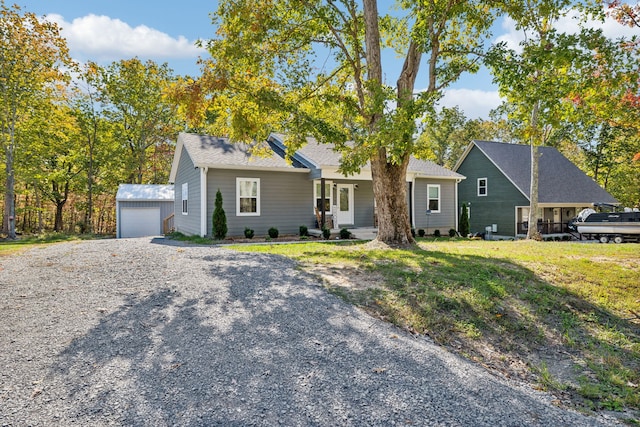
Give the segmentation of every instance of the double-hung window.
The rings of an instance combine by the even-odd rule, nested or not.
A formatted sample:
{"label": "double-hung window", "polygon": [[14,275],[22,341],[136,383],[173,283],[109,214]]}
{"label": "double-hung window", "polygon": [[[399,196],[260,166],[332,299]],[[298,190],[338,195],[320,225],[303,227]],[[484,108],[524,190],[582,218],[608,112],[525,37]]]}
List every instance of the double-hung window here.
{"label": "double-hung window", "polygon": [[188,183],[183,183],[181,189],[182,210],[182,214],[184,215],[188,215]]}
{"label": "double-hung window", "polygon": [[487,178],[478,178],[477,181],[477,196],[487,196]]}
{"label": "double-hung window", "polygon": [[427,209],[431,211],[431,213],[440,213],[441,209],[441,205],[440,196],[441,193],[440,189],[440,185],[431,184],[427,186]]}
{"label": "double-hung window", "polygon": [[260,216],[260,178],[236,178],[236,194],[237,192],[236,208],[237,216]]}

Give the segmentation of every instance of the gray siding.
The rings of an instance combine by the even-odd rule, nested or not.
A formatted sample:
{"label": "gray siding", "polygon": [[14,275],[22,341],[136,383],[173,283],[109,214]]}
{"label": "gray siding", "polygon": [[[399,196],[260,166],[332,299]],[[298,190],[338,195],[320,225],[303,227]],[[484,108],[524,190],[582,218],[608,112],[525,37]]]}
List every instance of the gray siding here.
{"label": "gray siding", "polygon": [[[429,235],[436,229],[440,230],[442,235],[446,235],[451,228],[455,229],[457,210],[455,199],[455,188],[456,184],[454,180],[420,179],[416,179],[414,185],[414,211],[415,215],[414,222],[416,229],[425,229]],[[440,213],[432,213],[427,219],[427,189],[428,185],[440,185]]]}
{"label": "gray siding", "polygon": [[[216,193],[219,188],[223,199],[223,207],[227,218],[228,236],[243,236],[245,227],[253,229],[256,237],[266,236],[269,227],[276,227],[281,234],[298,234],[300,225],[305,225],[309,228],[313,228],[315,224],[315,216],[313,208],[313,186],[306,173],[263,171],[254,171],[209,169],[207,185],[208,199],[207,225],[208,235],[212,235],[212,227],[211,220],[213,213]],[[236,216],[236,177],[260,179],[260,216]]]}
{"label": "gray siding", "polygon": [[[515,206],[529,206],[529,201],[486,157],[478,148],[474,146],[456,172],[468,177],[459,184],[459,193],[460,213],[462,203],[470,203],[470,232],[484,232],[486,227],[496,223],[498,227],[497,235],[515,236]],[[487,195],[479,197],[477,193],[477,178],[487,178]]]}
{"label": "gray siding", "polygon": [[[175,197],[174,205],[175,211],[174,224],[176,231],[180,232],[187,235],[200,235],[200,170],[194,168],[194,164],[183,146],[174,185]],[[185,182],[188,183],[188,215],[182,214],[182,186]]]}

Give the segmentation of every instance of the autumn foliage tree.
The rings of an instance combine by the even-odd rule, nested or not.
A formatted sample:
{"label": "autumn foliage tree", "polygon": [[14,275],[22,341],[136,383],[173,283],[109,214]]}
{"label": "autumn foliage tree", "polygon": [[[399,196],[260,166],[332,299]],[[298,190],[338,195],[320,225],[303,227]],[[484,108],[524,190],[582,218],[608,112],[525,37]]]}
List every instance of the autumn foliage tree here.
{"label": "autumn foliage tree", "polygon": [[57,25],[50,22],[41,22],[33,13],[23,13],[19,6],[7,7],[3,0],[0,4],[0,145],[4,159],[5,171],[5,196],[3,224],[3,233],[15,239],[15,167],[14,163],[16,154],[26,142],[18,136],[18,129],[26,120],[33,110],[48,102],[51,98],[50,91],[59,82],[65,80],[62,66],[70,66],[72,62],[69,57],[65,40],[61,37]]}
{"label": "autumn foliage tree", "polygon": [[[151,60],[144,62],[137,58],[115,62],[101,70],[100,98],[106,111],[105,116],[114,123],[114,135],[123,146],[122,158],[127,169],[124,179],[132,183],[166,183],[173,150],[167,149],[167,144],[175,140],[179,127],[176,111],[176,106],[165,97],[165,91],[175,79],[172,71],[166,63],[158,64]],[[161,166],[154,171],[148,171],[149,160],[152,155],[158,156]]]}

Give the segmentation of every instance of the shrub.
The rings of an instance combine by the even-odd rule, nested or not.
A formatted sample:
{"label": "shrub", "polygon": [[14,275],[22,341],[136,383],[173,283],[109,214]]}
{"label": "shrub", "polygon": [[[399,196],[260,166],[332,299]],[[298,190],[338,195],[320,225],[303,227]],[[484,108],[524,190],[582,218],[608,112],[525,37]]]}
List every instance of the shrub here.
{"label": "shrub", "polygon": [[448,233],[451,238],[455,237],[456,233],[456,230],[452,228],[450,228]]}
{"label": "shrub", "polygon": [[411,234],[414,239],[416,236],[416,232],[414,228],[411,228]]}
{"label": "shrub", "polygon": [[301,237],[308,236],[308,227],[304,225],[301,225],[299,228],[299,234]]}
{"label": "shrub", "polygon": [[279,231],[277,228],[273,227],[271,227],[270,229],[269,227],[268,233],[269,237],[276,239],[279,235]]}
{"label": "shrub", "polygon": [[419,237],[424,237],[425,235],[425,230],[423,229],[419,229],[417,230],[418,232]]}
{"label": "shrub", "polygon": [[437,230],[434,230],[434,237],[439,238],[437,237],[441,237],[441,233],[439,229],[435,229]]}
{"label": "shrub", "polygon": [[254,236],[254,230],[247,227],[245,227],[244,232],[245,237],[249,239],[252,239]]}
{"label": "shrub", "polygon": [[466,237],[469,235],[470,231],[470,227],[469,220],[468,211],[466,203],[463,203],[462,207],[462,211],[460,219],[459,230],[462,237]]}
{"label": "shrub", "polygon": [[351,235],[350,231],[346,228],[342,228],[340,231],[340,238],[343,239],[348,239],[352,236]]}
{"label": "shrub", "polygon": [[325,239],[329,239],[331,235],[331,230],[328,228],[324,227],[322,230],[322,234],[324,238]]}
{"label": "shrub", "polygon": [[221,193],[218,188],[216,195],[215,202],[215,208],[213,213],[212,222],[214,238],[219,240],[223,240],[226,236],[228,230],[227,225],[226,215],[223,206],[223,201]]}

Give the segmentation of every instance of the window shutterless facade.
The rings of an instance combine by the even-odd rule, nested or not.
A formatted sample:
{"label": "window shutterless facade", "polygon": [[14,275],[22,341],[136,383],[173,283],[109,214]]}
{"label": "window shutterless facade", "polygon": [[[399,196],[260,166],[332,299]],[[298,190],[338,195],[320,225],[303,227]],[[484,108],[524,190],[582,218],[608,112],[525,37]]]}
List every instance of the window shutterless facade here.
{"label": "window shutterless facade", "polygon": [[440,185],[431,184],[427,186],[427,209],[431,211],[431,213],[440,213],[441,209],[441,205],[440,196],[441,192]]}
{"label": "window shutterless facade", "polygon": [[236,178],[236,210],[237,216],[260,216],[260,178]]}
{"label": "window shutterless facade", "polygon": [[184,215],[188,215],[188,183],[183,183],[181,188],[182,210],[182,214]]}
{"label": "window shutterless facade", "polygon": [[[326,213],[332,213],[333,188],[332,181],[325,181],[325,190],[324,209]],[[315,203],[314,206],[319,210],[317,211],[322,211],[321,185],[321,181],[317,180],[319,181],[314,181],[314,199]]]}
{"label": "window shutterless facade", "polygon": [[478,178],[477,181],[477,196],[487,196],[487,186],[488,188],[487,182],[487,178]]}

